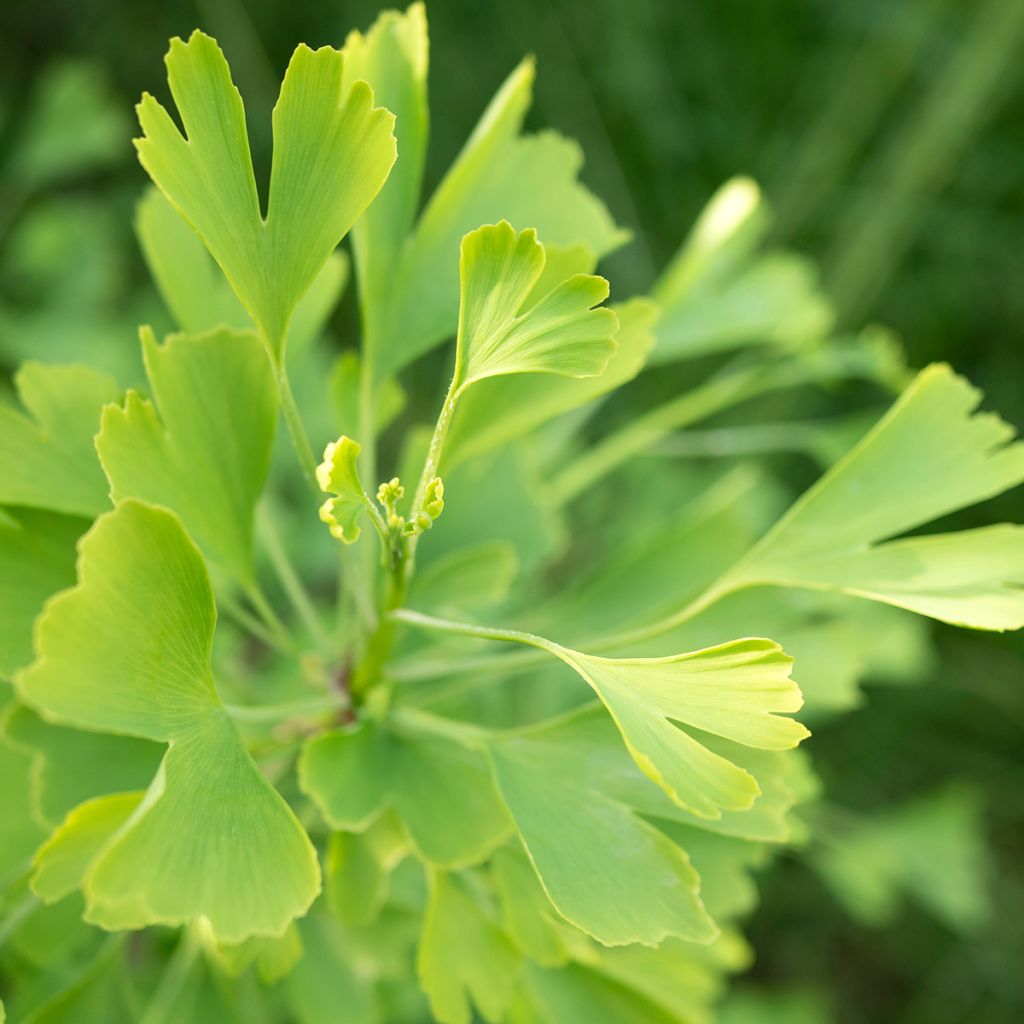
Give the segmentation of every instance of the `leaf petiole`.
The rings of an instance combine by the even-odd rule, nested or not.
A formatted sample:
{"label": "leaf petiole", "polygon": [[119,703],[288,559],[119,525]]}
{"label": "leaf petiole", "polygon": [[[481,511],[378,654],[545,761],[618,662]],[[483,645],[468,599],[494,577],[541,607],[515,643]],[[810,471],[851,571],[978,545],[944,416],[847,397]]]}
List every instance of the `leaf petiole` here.
{"label": "leaf petiole", "polygon": [[267,342],[267,351],[273,370],[281,411],[300,467],[315,500],[319,503],[320,491],[316,478],[316,469],[317,461],[297,407],[288,377],[284,356],[275,357],[272,347]]}

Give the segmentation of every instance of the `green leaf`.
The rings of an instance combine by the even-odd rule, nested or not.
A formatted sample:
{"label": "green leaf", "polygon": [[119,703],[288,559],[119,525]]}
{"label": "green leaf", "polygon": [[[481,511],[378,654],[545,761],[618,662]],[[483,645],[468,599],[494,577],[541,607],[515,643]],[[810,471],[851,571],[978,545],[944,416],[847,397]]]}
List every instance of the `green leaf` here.
{"label": "green leaf", "polygon": [[291,314],[332,252],[382,186],[395,159],[394,115],[373,105],[373,94],[364,82],[343,92],[344,56],[328,46],[314,51],[301,44],[291,58],[273,114],[274,149],[266,218],[261,213],[246,130],[244,109],[223,54],[214,40],[196,30],[187,43],[174,38],[166,58],[169,85],[184,126],[184,137],[168,114],[153,97],[145,93],[137,109],[144,136],[135,142],[141,162],[157,185],[202,238],[263,335],[274,356],[280,359]]}
{"label": "green leaf", "polygon": [[648,300],[640,298],[610,307],[620,322],[615,338],[617,348],[603,373],[595,377],[567,379],[545,375],[519,375],[480,381],[461,399],[446,446],[444,466],[448,469],[462,460],[477,456],[533,431],[546,422],[596,399],[628,382],[641,370],[654,341],[653,327],[657,318],[657,307]]}
{"label": "green leaf", "polygon": [[143,798],[144,792],[128,792],[94,798],[76,807],[36,853],[31,884],[33,891],[47,902],[56,902],[81,887],[90,865],[110,837],[127,822]]}
{"label": "green leaf", "polygon": [[155,923],[179,924],[205,916],[218,939],[234,943],[254,934],[281,934],[291,919],[305,912],[320,888],[316,853],[289,807],[254,765],[220,703],[211,674],[210,655],[215,619],[212,591],[201,557],[174,514],[129,499],[100,519],[81,543],[78,586],[52,599],[36,627],[37,660],[15,679],[21,698],[53,721],[92,730],[124,734],[170,743],[167,753],[140,806],[101,848],[85,873],[86,919],[110,929],[136,928]]}
{"label": "green leaf", "polygon": [[96,444],[116,502],[134,497],[175,510],[208,557],[245,585],[253,583],[253,515],[267,473],[276,426],[277,404],[272,370],[255,335],[222,328],[202,335],[171,335],[161,346],[147,327],[140,334],[153,403],[130,391],[123,407],[106,407]]}
{"label": "green leaf", "polygon": [[163,754],[162,746],[142,739],[72,729],[47,723],[28,707],[16,705],[9,708],[3,719],[3,735],[11,744],[32,757],[31,790],[35,812],[38,818],[52,827],[59,825],[70,811],[90,798],[146,788],[153,777]]}
{"label": "green leaf", "polygon": [[383,11],[366,34],[350,32],[344,44],[344,90],[360,79],[370,84],[377,103],[394,113],[398,160],[382,190],[353,228],[352,243],[360,269],[359,282],[363,308],[376,309],[386,302],[388,286],[415,217],[419,200],[428,137],[427,77],[429,54],[426,12],[423,3],[413,3],[405,12]]}
{"label": "green leaf", "polygon": [[509,834],[510,823],[491,782],[485,755],[457,739],[428,731],[405,720],[385,728],[367,721],[352,729],[331,731],[308,742],[299,763],[300,786],[316,803],[328,824],[338,830],[363,831],[391,806],[397,812],[418,855],[434,865],[451,869],[478,863]]}
{"label": "green leaf", "polygon": [[922,371],[889,412],[846,457],[825,474],[724,578],[716,588],[724,590],[765,583],[836,590],[893,604],[951,623],[982,629],[1016,629],[1024,625],[1024,528],[1002,525],[954,533],[890,540],[900,534],[1006,490],[1024,480],[1024,444],[1010,443],[1014,430],[993,414],[975,414],[981,395],[946,366],[937,364]]}
{"label": "green leaf", "polygon": [[701,741],[710,751],[753,777],[760,793],[751,807],[738,811],[723,811],[718,818],[702,817],[680,806],[650,780],[631,759],[614,724],[599,705],[591,704],[580,708],[549,724],[550,736],[557,739],[561,752],[559,773],[566,782],[581,788],[594,788],[634,811],[659,822],[673,821],[722,835],[767,842],[782,842],[792,839],[792,823],[788,815],[797,800],[795,778],[800,770],[799,752],[758,750],[709,734],[701,735]]}
{"label": "green leaf", "polygon": [[474,1006],[489,1024],[501,1021],[513,993],[520,967],[520,958],[506,937],[484,913],[453,876],[431,870],[428,874],[429,896],[417,958],[417,974],[430,1002],[432,1014],[442,1024],[471,1024]]}
{"label": "green leaf", "polygon": [[495,780],[550,902],[565,919],[608,946],[637,942],[656,946],[669,934],[700,942],[710,941],[717,933],[698,896],[699,880],[684,851],[626,806],[594,786],[580,785],[576,778],[567,778],[558,727],[543,726],[496,740],[490,745]]}
{"label": "green leaf", "polygon": [[377,379],[384,379],[455,333],[459,285],[456,258],[463,235],[480,225],[505,220],[534,227],[546,244],[559,247],[584,246],[599,258],[628,241],[629,233],[616,227],[603,204],[577,181],[583,155],[576,144],[552,132],[522,136],[522,123],[531,100],[534,65],[529,58],[512,71],[483,114],[468,141],[427,204],[396,265],[392,267],[393,284],[388,300],[364,311],[372,317],[367,333]]}
{"label": "green leaf", "polygon": [[610,659],[587,655],[554,645],[549,649],[573,668],[590,684],[614,719],[636,764],[681,807],[700,817],[718,819],[723,810],[746,810],[760,793],[755,779],[748,772],[712,751],[687,729],[701,730],[758,749],[779,750],[792,748],[809,734],[803,725],[779,714],[797,711],[802,703],[801,691],[789,677],[792,661],[777,644],[767,640],[746,639],[667,658]]}
{"label": "green leaf", "polygon": [[111,505],[93,445],[103,405],[120,400],[120,391],[113,378],[83,366],[65,366],[26,362],[15,375],[15,387],[28,416],[5,404],[0,404],[0,503],[28,506],[93,518]]}
{"label": "green leaf", "polygon": [[807,260],[782,250],[759,251],[772,220],[756,183],[748,178],[734,178],[720,188],[705,207],[688,237],[651,292],[663,310],[651,362],[656,364],[715,353],[751,343],[790,349],[825,338],[835,317],[819,286],[816,268]]}
{"label": "green leaf", "polygon": [[75,577],[75,544],[88,525],[86,520],[30,509],[0,510],[0,675],[8,677],[32,659],[32,625],[47,597],[72,584]]}
{"label": "green leaf", "polygon": [[317,481],[324,492],[336,495],[325,502],[320,509],[320,519],[328,525],[332,536],[346,544],[357,542],[362,530],[358,524],[364,511],[373,511],[372,502],[363,489],[358,473],[358,458],[362,447],[348,436],[341,436],[338,441],[327,444],[322,462],[317,469]]}
{"label": "green leaf", "polygon": [[481,227],[463,237],[460,253],[461,294],[454,384],[454,394],[479,380],[500,375],[537,372],[553,373],[571,377],[588,377],[602,374],[617,348],[613,339],[619,323],[611,309],[596,308],[609,294],[605,279],[580,273],[555,284],[538,302],[526,305],[544,269],[545,255],[534,228],[517,233],[507,221]]}
{"label": "green leaf", "polygon": [[[198,236],[159,190],[149,186],[136,208],[135,229],[150,272],[167,307],[179,328],[186,333],[199,334],[217,327],[228,327],[240,330],[252,329],[254,323]],[[293,356],[304,349],[320,332],[343,291],[348,273],[348,258],[339,250],[331,255],[296,308],[289,331],[289,350]]]}

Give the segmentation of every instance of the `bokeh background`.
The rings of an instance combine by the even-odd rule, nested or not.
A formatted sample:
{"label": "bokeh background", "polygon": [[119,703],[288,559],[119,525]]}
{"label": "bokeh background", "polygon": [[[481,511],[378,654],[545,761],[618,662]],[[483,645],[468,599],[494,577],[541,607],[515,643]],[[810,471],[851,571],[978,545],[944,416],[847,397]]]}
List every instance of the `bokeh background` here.
{"label": "bokeh background", "polygon": [[[524,53],[536,53],[539,71],[531,125],[554,127],[578,138],[588,158],[583,177],[636,237],[606,268],[620,297],[649,287],[714,189],[737,172],[756,177],[776,212],[773,240],[814,257],[843,328],[879,321],[900,334],[912,365],[947,359],[985,390],[989,406],[1024,425],[1024,8],[1020,0],[762,0],[521,0],[503,4],[439,1],[427,6],[431,27],[431,138],[427,186],[440,177],[495,88]],[[143,4],[129,0],[40,0],[0,5],[0,363],[6,375],[22,358],[89,359],[131,380],[136,372],[135,327],[164,320],[131,231],[133,207],[145,181],[131,151],[132,106],[144,88],[167,100],[160,61],[168,38],[200,26],[221,40],[248,105],[258,172],[269,164],[269,113],[281,72],[296,41],[340,45],[349,27],[367,28],[383,5],[373,2],[196,0]],[[759,959],[743,984],[772,995],[785,1021],[1008,1024],[1024,1019],[1024,646],[1019,640],[935,629],[938,655],[925,687],[872,689],[866,706],[816,730],[814,761],[836,803],[870,816],[944,783],[974,794],[983,810],[981,870],[992,910],[966,927],[909,900],[883,925],[855,920],[798,857],[786,859],[762,879],[762,903],[749,928]],[[1016,492],[960,519],[960,525],[1024,518],[1024,499]],[[754,1024],[753,1009],[734,1011],[735,1022]]]}

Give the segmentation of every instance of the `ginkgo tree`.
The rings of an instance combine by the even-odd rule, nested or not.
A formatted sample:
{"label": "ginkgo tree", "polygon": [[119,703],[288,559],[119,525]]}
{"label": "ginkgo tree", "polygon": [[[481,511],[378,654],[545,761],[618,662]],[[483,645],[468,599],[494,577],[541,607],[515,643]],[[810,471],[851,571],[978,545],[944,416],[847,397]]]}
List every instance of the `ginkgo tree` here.
{"label": "ginkgo tree", "polygon": [[[270,186],[261,197],[250,153],[244,107],[219,44],[201,32],[172,41],[165,63],[176,114],[147,94],[139,105],[138,158],[155,185],[141,198],[135,227],[176,332],[139,331],[146,380],[129,387],[87,366],[25,365],[14,379],[19,405],[0,406],[0,671],[4,672],[2,849],[4,998],[13,1019],[171,1020],[616,1022],[711,1021],[726,978],[750,962],[739,925],[757,898],[750,874],[786,845],[816,847],[800,806],[817,792],[801,717],[851,706],[861,677],[912,657],[923,642],[917,615],[982,630],[1024,626],[1024,531],[1014,524],[922,535],[918,529],[1024,481],[1024,447],[951,368],[933,365],[913,377],[884,333],[833,337],[829,309],[805,260],[763,247],[765,208],[754,183],[738,179],[717,195],[650,295],[614,301],[596,264],[630,237],[579,180],[579,148],[557,134],[522,132],[535,68],[528,60],[509,75],[433,195],[421,197],[428,127],[426,14],[418,3],[348,37],[342,48],[295,49],[274,108]],[[899,397],[866,434],[838,419],[804,435],[824,474],[771,525],[780,490],[754,462],[672,463],[643,457],[687,428],[760,397],[853,380]],[[690,362],[703,374],[669,399],[625,418],[604,399],[644,370]],[[363,333],[358,347],[331,350],[327,323],[348,277],[348,235]],[[12,967],[38,935],[60,935],[49,963]],[[852,871],[834,850],[813,857],[839,884]],[[859,839],[891,858],[884,833]]]}

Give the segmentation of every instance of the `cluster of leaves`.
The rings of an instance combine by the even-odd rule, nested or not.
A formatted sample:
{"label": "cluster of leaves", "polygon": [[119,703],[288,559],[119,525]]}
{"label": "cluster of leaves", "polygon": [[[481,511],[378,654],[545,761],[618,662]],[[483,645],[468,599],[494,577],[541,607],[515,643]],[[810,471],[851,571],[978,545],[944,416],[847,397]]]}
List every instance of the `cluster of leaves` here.
{"label": "cluster of leaves", "polygon": [[[967,383],[943,365],[910,376],[884,332],[837,338],[811,268],[796,255],[764,249],[766,211],[754,183],[737,179],[718,193],[649,295],[605,305],[610,286],[593,269],[628,237],[578,180],[580,152],[557,134],[522,132],[534,71],[528,60],[510,74],[434,194],[420,202],[428,123],[426,14],[417,4],[347,38],[344,48],[296,49],[273,113],[274,153],[265,203],[257,188],[241,100],[217,42],[199,32],[170,44],[167,76],[181,125],[150,95],[139,104],[138,156],[155,184],[138,205],[137,231],[153,277],[181,333],[139,335],[147,383],[137,391],[88,366],[26,363],[16,378],[19,405],[0,408],[0,667],[4,677],[2,846],[4,994],[13,1019],[400,1021],[709,1021],[727,976],[750,963],[739,922],[757,898],[750,874],[787,845],[805,846],[822,875],[866,914],[884,915],[901,889],[920,890],[935,859],[905,857],[919,837],[942,840],[945,809],[839,830],[831,846],[816,839],[816,785],[795,712],[823,716],[853,706],[863,676],[912,677],[925,656],[918,615],[982,630],[1024,626],[1024,529],[1010,524],[957,532],[914,532],[1024,481],[1024,449]],[[702,439],[695,425],[766,395],[853,381],[900,394],[879,422],[796,423],[785,427],[825,471],[794,505],[756,464],[651,457]],[[692,368],[690,387],[618,426],[608,396],[646,369]],[[363,331],[360,346],[333,359],[321,336],[349,275],[343,237],[350,235]],[[704,442],[755,455],[769,427],[745,418]],[[447,394],[421,371],[454,338]],[[959,921],[984,912],[978,894],[936,908]],[[947,865],[972,876],[955,828]]]}

